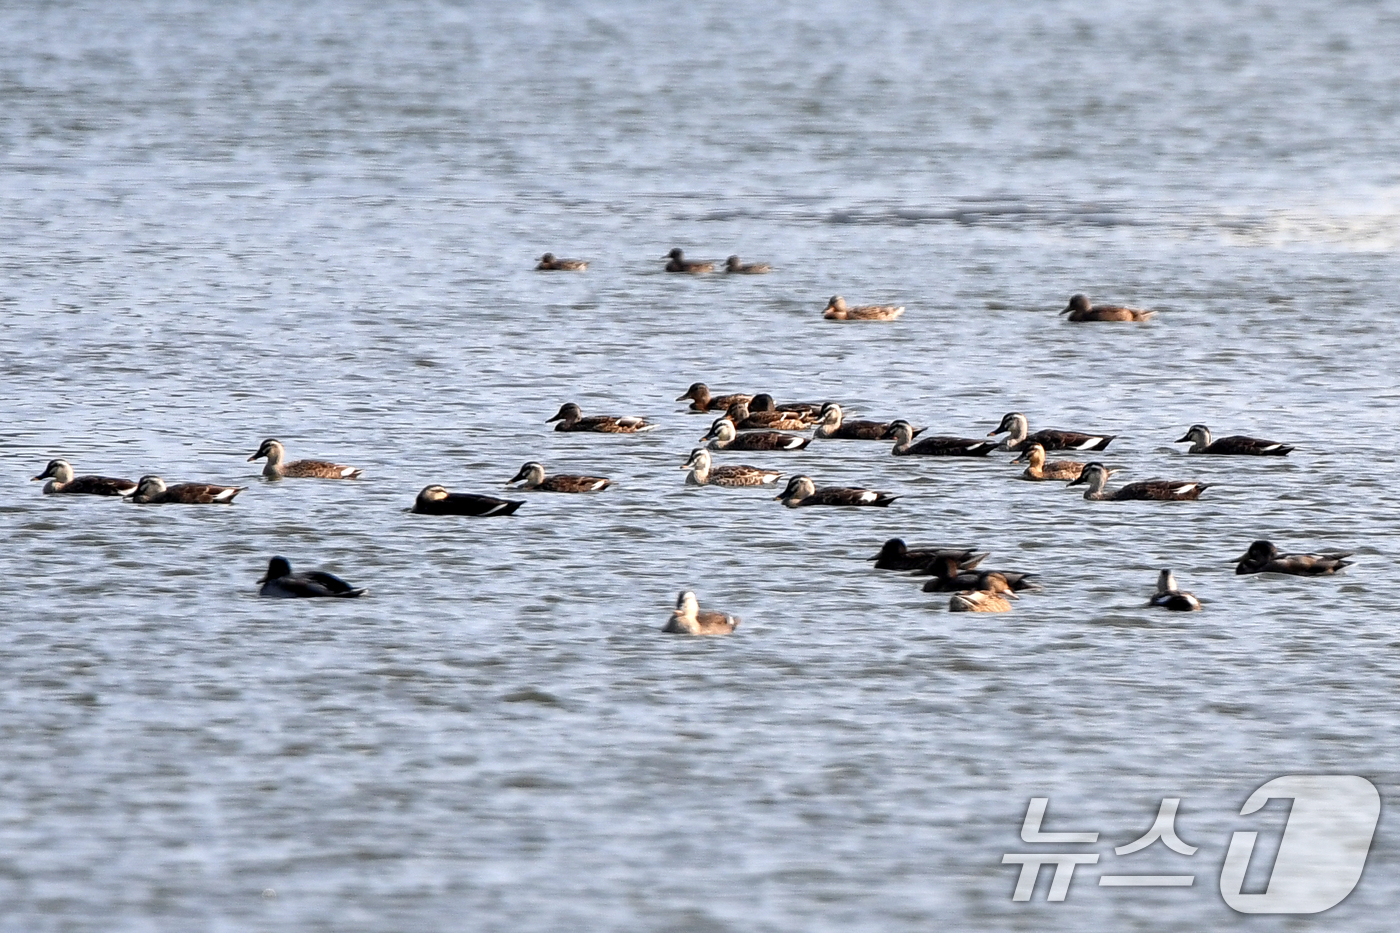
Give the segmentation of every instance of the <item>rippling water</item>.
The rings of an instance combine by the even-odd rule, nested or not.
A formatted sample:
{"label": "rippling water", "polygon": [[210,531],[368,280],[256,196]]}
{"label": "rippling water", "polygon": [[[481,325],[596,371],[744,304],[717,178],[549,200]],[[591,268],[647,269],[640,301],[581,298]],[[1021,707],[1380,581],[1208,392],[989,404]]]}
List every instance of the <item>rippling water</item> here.
{"label": "rippling water", "polygon": [[[651,930],[1206,929],[1236,924],[1216,881],[1241,802],[1279,773],[1361,773],[1391,802],[1397,783],[1396,407],[1400,117],[1400,9],[1394,4],[802,4],[742,12],[714,1],[687,4],[45,3],[0,9],[0,443],[1,601],[0,930]],[[710,421],[671,400],[698,378],[717,388],[844,402],[850,412],[980,437],[1011,409],[1042,425],[1119,433],[1106,458],[1127,480],[1165,475],[1214,483],[1200,503],[1089,503],[1057,484],[1017,483],[1004,455],[971,464],[893,460],[883,444],[836,442],[742,460],[902,494],[889,511],[784,510],[763,491],[684,488],[679,466]],[[1005,617],[966,616],[862,560],[893,534],[990,548],[989,564],[1038,571],[1049,585]],[[1103,832],[1103,863],[1081,871],[1065,903],[1012,903],[1019,827],[1030,796],[1051,797],[1049,827]],[[57,455],[86,471],[249,484],[233,508],[162,508],[44,495],[26,480]],[[475,522],[405,514],[421,485],[494,492],[528,459],[617,481],[593,498],[533,496],[513,519]],[[1400,847],[1384,814],[1362,885],[1308,929],[1390,930]],[[1358,566],[1335,580],[1235,577],[1230,560],[1256,538],[1358,552]],[[371,599],[333,605],[260,602],[254,582],[274,552],[371,587]],[[367,469],[355,484],[262,481],[246,458],[263,438]],[[1287,461],[1188,458],[1170,442],[1191,422],[1298,443]],[[677,640],[656,633],[680,588],[745,617],[731,639]],[[571,398],[586,411],[645,413],[661,428],[637,438],[553,434],[543,420]],[[1072,291],[1161,310],[1148,326],[1071,326],[1055,315]],[[1198,854],[1110,855],[1146,830],[1162,797],[1183,798],[1177,829]],[[677,244],[694,257],[772,261],[768,277],[668,277],[658,257]],[[832,326],[818,312],[830,294],[909,307],[896,324]],[[1163,565],[1207,604],[1188,619],[1140,609]],[[1193,889],[1101,890],[1093,880],[1109,869],[1197,873]],[[582,276],[530,271],[544,250],[593,261]],[[1251,929],[1298,928],[1290,918],[1255,917]]]}

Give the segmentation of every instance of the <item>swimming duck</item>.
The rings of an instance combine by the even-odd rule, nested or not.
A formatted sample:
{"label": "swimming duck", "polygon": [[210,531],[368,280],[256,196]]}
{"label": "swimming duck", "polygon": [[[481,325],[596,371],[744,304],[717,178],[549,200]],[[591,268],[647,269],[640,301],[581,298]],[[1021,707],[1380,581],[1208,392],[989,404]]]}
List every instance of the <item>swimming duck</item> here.
{"label": "swimming duck", "polygon": [[901,571],[922,570],[927,568],[936,560],[952,559],[960,570],[971,570],[989,555],[985,552],[976,552],[973,548],[960,546],[952,547],[942,546],[909,548],[902,538],[891,538],[885,542],[879,553],[866,560],[875,562],[876,569],[883,569]]}
{"label": "swimming duck", "polygon": [[1047,462],[1044,447],[1038,443],[1032,443],[1025,446],[1021,455],[1011,461],[1011,463],[1029,462],[1029,466],[1021,473],[1021,478],[1028,480],[1076,480],[1081,474],[1085,465],[1081,462],[1060,460]]}
{"label": "swimming duck", "polygon": [[770,393],[758,393],[753,396],[749,403],[750,412],[771,411],[781,411],[802,416],[810,422],[819,421],[820,413],[826,403],[810,402],[785,402],[779,405]]}
{"label": "swimming duck", "polygon": [[898,318],[905,310],[903,306],[866,306],[848,307],[843,297],[838,295],[830,298],[827,306],[823,312],[823,319],[841,321],[867,320],[876,321],[889,321]]}
{"label": "swimming duck", "polygon": [[284,464],[285,451],[283,446],[278,440],[269,438],[263,441],[256,453],[248,458],[249,463],[265,457],[266,463],[262,472],[267,479],[293,478],[310,478],[355,479],[360,477],[364,471],[356,468],[319,460],[299,460]]}
{"label": "swimming duck", "polygon": [[923,568],[916,570],[914,575],[931,574],[932,578],[923,584],[922,592],[950,592],[979,588],[983,575],[990,572],[997,573],[1013,590],[1020,591],[1041,589],[1034,573],[1004,570],[980,571],[960,567],[957,561],[950,555],[945,555],[928,562]]}
{"label": "swimming duck", "polygon": [[703,610],[699,608],[697,596],[691,591],[685,591],[679,594],[676,605],[669,620],[662,630],[665,634],[716,635],[732,633],[741,621],[738,617],[716,610]]}
{"label": "swimming duck", "polygon": [[771,272],[771,266],[766,263],[751,263],[747,264],[741,263],[739,256],[731,254],[726,261],[725,272],[731,274],[761,274]]}
{"label": "swimming duck", "polygon": [[1008,436],[999,444],[1000,449],[1011,451],[1023,450],[1028,443],[1039,443],[1046,451],[1061,450],[1100,451],[1106,448],[1116,436],[1057,430],[1045,430],[1029,433],[1028,421],[1025,415],[1019,412],[1011,412],[1004,415],[996,429],[987,433],[989,437],[1005,432]]}
{"label": "swimming duck", "polygon": [[727,487],[748,487],[772,484],[783,474],[779,471],[768,470],[746,465],[733,465],[713,466],[710,452],[705,448],[695,448],[682,468],[690,471],[685,481],[687,485],[713,485]]}
{"label": "swimming duck", "polygon": [[418,514],[475,516],[482,517],[512,514],[524,504],[524,500],[508,500],[486,495],[467,493],[450,493],[441,484],[432,484],[423,488],[417,496],[411,511]]}
{"label": "swimming duck", "polygon": [[733,403],[729,408],[724,417],[731,421],[738,430],[804,430],[810,426],[809,420],[800,414],[774,410],[751,412],[748,403],[741,400]]}
{"label": "swimming duck", "polygon": [[995,571],[985,571],[978,575],[977,585],[973,588],[954,594],[949,601],[949,612],[1008,612],[1012,609],[1010,600],[1018,598],[1002,574]]}
{"label": "swimming duck", "polygon": [[75,478],[71,464],[63,459],[50,460],[42,473],[32,478],[33,481],[48,479],[41,491],[45,494],[83,494],[109,496],[126,496],[137,488],[137,482],[126,479],[92,475]]}
{"label": "swimming duck", "polygon": [[1277,456],[1285,456],[1296,447],[1277,442],[1239,435],[1231,436],[1212,441],[1211,432],[1204,424],[1195,424],[1190,427],[1185,435],[1174,443],[1190,442],[1191,446],[1188,453],[1195,454]]}
{"label": "swimming duck", "polygon": [[230,504],[236,495],[247,487],[228,486],[200,483],[185,483],[167,487],[159,476],[147,475],[139,480],[135,491],[127,497],[130,501],[140,504],[164,504],[169,503],[192,504]]}
{"label": "swimming duck", "polygon": [[887,506],[901,496],[867,489],[850,487],[827,487],[817,488],[809,477],[800,475],[792,478],[784,491],[773,498],[781,500],[784,506],[791,508],[819,505],[838,506]]}
{"label": "swimming duck", "polygon": [[700,274],[714,272],[715,263],[708,261],[690,261],[684,259],[683,252],[680,248],[674,248],[666,255],[669,260],[665,268],[665,272],[677,273]]}
{"label": "swimming duck", "polygon": [[1162,569],[1159,574],[1156,592],[1149,601],[1148,607],[1158,607],[1176,611],[1195,611],[1201,609],[1201,605],[1195,596],[1188,592],[1179,591],[1173,574],[1170,569]]}
{"label": "swimming duck", "polygon": [[521,482],[520,488],[548,492],[571,493],[580,493],[600,491],[613,484],[610,479],[593,476],[561,474],[547,477],[543,465],[535,461],[525,462],[518,472],[507,484]]}
{"label": "swimming duck", "polygon": [[1084,496],[1085,500],[1098,501],[1153,500],[1196,500],[1210,484],[1191,481],[1148,480],[1128,484],[1116,490],[1108,491],[1104,488],[1112,471],[1099,462],[1089,462],[1083,469],[1079,477],[1069,482],[1069,486],[1085,484],[1089,487]]}
{"label": "swimming duck", "polygon": [[581,410],[577,404],[571,402],[563,405],[557,414],[547,419],[546,423],[558,421],[554,431],[608,433],[638,433],[654,429],[656,425],[642,418],[633,416],[591,416],[586,418],[581,415]]}
{"label": "swimming duck", "polygon": [[576,259],[565,259],[557,258],[551,253],[547,252],[539,258],[536,271],[583,271],[587,269],[589,262]]}
{"label": "swimming duck", "polygon": [[912,443],[914,432],[912,425],[902,418],[891,422],[882,436],[883,440],[894,438],[896,442],[891,453],[896,456],[944,456],[977,457],[985,456],[998,447],[997,442],[945,436],[933,436],[922,439],[916,443]]}
{"label": "swimming duck", "polygon": [[1071,297],[1068,305],[1059,315],[1069,314],[1068,321],[1076,322],[1146,321],[1156,313],[1152,311],[1116,306],[1091,306],[1089,299],[1084,294],[1076,294]]}
{"label": "swimming duck", "polygon": [[1268,540],[1256,540],[1250,546],[1247,552],[1237,559],[1236,575],[1240,575],[1267,572],[1308,576],[1331,575],[1353,564],[1343,559],[1350,556],[1353,552],[1323,552],[1319,554],[1283,554]]}
{"label": "swimming duck", "polygon": [[690,411],[705,412],[712,410],[726,410],[736,401],[750,402],[754,396],[740,393],[732,393],[713,397],[705,383],[698,382],[691,385],[687,391],[675,401],[691,400]]}
{"label": "swimming duck", "polygon": [[709,432],[699,440],[709,442],[708,447],[713,450],[792,450],[804,448],[810,443],[810,438],[774,431],[758,431],[739,434],[734,425],[727,417],[721,417],[713,422]]}
{"label": "swimming duck", "polygon": [[[847,420],[839,403],[829,402],[823,405],[820,415],[820,420],[814,432],[814,437],[822,439],[852,439],[875,440],[884,439],[892,423],[868,420]],[[914,435],[921,433],[925,428],[914,429]]]}
{"label": "swimming duck", "polygon": [[262,586],[258,595],[265,597],[289,598],[334,597],[350,598],[362,596],[368,591],[364,588],[356,588],[335,575],[321,571],[312,571],[293,575],[287,558],[275,556],[270,559],[266,575],[258,581]]}

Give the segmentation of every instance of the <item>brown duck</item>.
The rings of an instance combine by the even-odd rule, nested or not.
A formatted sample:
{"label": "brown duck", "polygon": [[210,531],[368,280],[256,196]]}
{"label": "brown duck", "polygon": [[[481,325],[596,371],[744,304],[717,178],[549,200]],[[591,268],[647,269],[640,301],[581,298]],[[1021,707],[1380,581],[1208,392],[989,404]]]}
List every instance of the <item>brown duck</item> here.
{"label": "brown duck", "polygon": [[771,271],[771,265],[764,263],[741,263],[739,255],[730,255],[726,261],[725,272],[731,274],[763,274]]}
{"label": "brown duck", "polygon": [[949,612],[1010,612],[1012,607],[1010,600],[1018,598],[1003,575],[995,571],[985,571],[979,574],[976,586],[953,595],[949,602]]}
{"label": "brown duck", "polygon": [[539,258],[536,271],[583,271],[587,269],[589,262],[576,259],[564,259],[555,257],[552,253],[547,252]]}
{"label": "brown duck", "polygon": [[269,438],[263,441],[256,453],[248,458],[248,463],[266,457],[266,463],[262,472],[267,479],[302,478],[355,479],[360,477],[364,471],[356,468],[321,460],[300,460],[284,463],[285,451],[283,446],[278,440]]}
{"label": "brown duck", "polygon": [[547,476],[543,465],[535,461],[525,462],[520,471],[506,484],[521,483],[519,488],[538,491],[565,493],[583,493],[600,491],[613,484],[610,479],[594,476],[563,474]]}
{"label": "brown duck", "polygon": [[708,485],[727,487],[752,487],[772,484],[783,474],[779,471],[767,470],[747,465],[733,465],[713,466],[710,451],[705,448],[695,448],[682,468],[689,471],[685,481],[687,485],[703,486]]}
{"label": "brown duck", "polygon": [[889,321],[897,319],[905,310],[903,306],[865,306],[849,307],[843,297],[837,295],[830,298],[827,306],[823,312],[824,319],[838,321]]}
{"label": "brown duck", "polygon": [[1119,306],[1092,306],[1087,296],[1075,293],[1071,298],[1068,305],[1059,315],[1067,315],[1070,322],[1100,322],[1145,321],[1151,318],[1156,312]]}
{"label": "brown duck", "polygon": [[167,487],[159,476],[147,475],[138,480],[136,491],[127,497],[137,504],[164,504],[168,503],[191,504],[229,504],[239,492],[247,487],[228,486],[199,483],[185,483]]}
{"label": "brown duck", "polygon": [[979,588],[984,573],[995,572],[1015,591],[1036,590],[1041,588],[1034,573],[1004,570],[988,571],[977,571],[970,568],[961,568],[952,555],[945,555],[931,561],[914,575],[925,573],[932,574],[932,578],[923,584],[922,592],[949,592]]}
{"label": "brown duck", "polygon": [[667,255],[668,262],[665,268],[665,272],[676,273],[699,274],[714,272],[715,264],[709,261],[691,261],[684,259],[683,251],[679,248],[673,248]]}
{"label": "brown duck", "polygon": [[696,412],[707,412],[713,410],[727,411],[730,406],[738,401],[750,402],[754,397],[748,394],[736,393],[712,396],[708,387],[703,382],[698,382],[691,385],[687,391],[675,401],[692,400],[689,409]]}
{"label": "brown duck", "polygon": [[785,507],[792,508],[820,505],[835,506],[870,506],[885,507],[901,497],[887,493],[856,487],[817,487],[809,477],[800,475],[792,478],[785,490],[773,498],[780,499]]}
{"label": "brown duck", "polygon": [[49,479],[42,489],[43,494],[82,494],[106,496],[125,496],[133,492],[137,487],[137,482],[126,479],[94,475],[75,477],[71,463],[62,459],[54,459],[49,462],[42,473],[32,478],[35,481]]}
{"label": "brown duck", "polygon": [[1240,435],[1230,436],[1213,441],[1209,428],[1202,424],[1195,424],[1190,427],[1185,435],[1174,443],[1190,442],[1189,454],[1224,455],[1285,456],[1296,448],[1293,446],[1273,441]]}
{"label": "brown duck", "polygon": [[571,402],[563,404],[557,414],[547,419],[545,423],[558,421],[554,430],[564,432],[584,432],[625,434],[638,433],[655,429],[656,425],[640,417],[628,416],[597,416],[583,417],[577,404]]}
{"label": "brown duck", "polygon": [[973,548],[961,546],[952,547],[940,546],[910,548],[902,538],[891,538],[885,542],[878,554],[866,559],[874,562],[877,569],[903,571],[926,570],[936,561],[951,559],[958,570],[971,570],[989,555],[985,552],[977,552]]}
{"label": "brown duck", "polygon": [[1076,480],[1081,474],[1085,465],[1081,462],[1060,460],[1047,462],[1045,448],[1039,443],[1025,444],[1022,454],[1010,462],[1014,463],[1027,462],[1028,466],[1021,475],[1023,479],[1036,481],[1053,480]]}
{"label": "brown duck", "polygon": [[1279,552],[1276,546],[1266,540],[1256,540],[1250,546],[1247,552],[1237,559],[1236,575],[1242,575],[1266,572],[1308,576],[1331,575],[1355,563],[1343,559],[1350,556],[1352,552],[1325,552],[1318,554],[1284,554]]}
{"label": "brown duck", "polygon": [[741,400],[733,403],[727,410],[725,417],[733,422],[737,430],[804,430],[810,426],[809,420],[800,414],[774,410],[751,412],[748,403]]}
{"label": "brown duck", "polygon": [[662,632],[672,634],[707,635],[731,634],[742,621],[737,617],[717,610],[703,610],[699,608],[697,596],[691,591],[684,591],[678,597],[676,606]]}
{"label": "brown duck", "polygon": [[891,453],[896,456],[933,456],[984,457],[997,447],[997,442],[947,436],[936,436],[924,438],[914,443],[914,429],[910,423],[901,418],[891,422],[882,439],[896,439]]}
{"label": "brown duck", "polygon": [[[833,402],[828,402],[822,406],[820,421],[814,431],[814,437],[822,439],[846,439],[879,440],[884,439],[893,422],[865,420],[846,419],[840,404]],[[925,428],[917,428],[912,432],[916,437]]]}
{"label": "brown duck", "polygon": [[1089,487],[1084,496],[1085,500],[1098,501],[1154,500],[1196,500],[1210,485],[1194,481],[1147,480],[1128,484],[1115,490],[1106,490],[1105,486],[1112,471],[1099,462],[1092,462],[1085,465],[1079,477],[1071,481],[1067,485],[1085,485]]}
{"label": "brown duck", "polygon": [[805,448],[810,442],[810,438],[774,431],[757,431],[740,434],[728,417],[720,417],[713,422],[709,432],[699,440],[709,442],[708,447],[713,450],[730,450],[743,451],[766,450],[793,450]]}
{"label": "brown duck", "polygon": [[1003,450],[1018,451],[1032,443],[1039,443],[1046,451],[1061,450],[1100,451],[1106,448],[1116,436],[1057,430],[1042,430],[1030,434],[1027,417],[1019,412],[1011,412],[1004,415],[996,429],[987,433],[989,437],[1005,432],[1007,436],[998,447]]}

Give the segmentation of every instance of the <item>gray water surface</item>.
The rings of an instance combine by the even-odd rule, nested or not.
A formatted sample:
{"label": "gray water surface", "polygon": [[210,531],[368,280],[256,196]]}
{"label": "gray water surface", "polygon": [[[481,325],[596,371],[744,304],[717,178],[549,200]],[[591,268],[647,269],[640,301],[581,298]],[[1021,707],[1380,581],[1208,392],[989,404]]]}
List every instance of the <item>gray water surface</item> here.
{"label": "gray water surface", "polygon": [[[1362,774],[1392,803],[1400,780],[1396,458],[1400,196],[1400,7],[1395,3],[790,4],[170,3],[10,5],[0,10],[0,600],[0,930],[753,931],[1392,929],[1400,846],[1386,809],[1358,891],[1316,918],[1245,917],[1224,906],[1217,881],[1231,830],[1282,826],[1237,814],[1252,789],[1283,773]],[[1160,476],[1212,483],[1200,503],[1091,503],[1057,484],[1020,483],[1005,454],[974,463],[893,459],[883,443],[817,442],[801,453],[719,457],[901,494],[889,510],[784,510],[768,491],[685,488],[679,467],[710,422],[672,400],[694,381],[792,399],[839,399],[853,417],[905,417],[945,434],[981,437],[1012,409],[1045,426],[1120,434],[1105,456],[1124,481]],[[864,562],[891,535],[991,549],[988,565],[1039,572],[1047,587],[1003,616],[948,615],[946,600]],[[407,514],[422,485],[495,493],[526,459],[616,480],[596,497],[532,495],[514,518],[470,521]],[[28,479],[59,455],[86,472],[248,485],[231,508],[145,507],[88,497],[45,497]],[[1012,903],[1021,820],[1031,796],[1051,797],[1047,828],[1103,833],[1064,903]],[[1359,563],[1337,579],[1235,577],[1232,559],[1261,536],[1291,549],[1356,550]],[[254,584],[272,553],[371,588],[357,602],[262,602]],[[1287,460],[1187,457],[1173,440],[1193,422],[1298,444]],[[290,453],[362,466],[362,481],[265,483],[246,458],[270,435]],[[657,632],[681,588],[745,619],[729,639],[674,639]],[[543,420],[570,399],[589,413],[643,413],[660,427],[635,438],[553,433]],[[1071,325],[1055,315],[1071,292],[1159,310],[1149,325]],[[1176,828],[1198,853],[1110,854],[1145,831],[1164,796],[1183,799]],[[672,245],[697,258],[771,261],[771,276],[685,278],[660,271]],[[831,325],[819,311],[831,294],[908,307],[894,324]],[[1207,605],[1186,618],[1141,608],[1165,565]],[[1103,890],[1094,878],[1111,870],[1196,874],[1191,889]],[[532,272],[544,250],[592,261],[582,275]]]}

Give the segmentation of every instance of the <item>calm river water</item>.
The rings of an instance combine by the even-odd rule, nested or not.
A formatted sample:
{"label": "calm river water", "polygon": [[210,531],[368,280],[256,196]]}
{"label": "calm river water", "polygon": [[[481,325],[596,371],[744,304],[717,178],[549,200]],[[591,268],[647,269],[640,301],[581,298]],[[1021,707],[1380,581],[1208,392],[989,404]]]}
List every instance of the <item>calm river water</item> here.
{"label": "calm river water", "polygon": [[[0,931],[771,931],[1393,929],[1400,887],[1400,829],[1384,809],[1362,882],[1343,904],[1317,917],[1245,916],[1225,906],[1218,876],[1234,829],[1277,840],[1287,801],[1239,816],[1252,790],[1280,774],[1359,774],[1400,803],[1400,598],[1395,410],[1400,396],[1400,3],[784,3],[170,2],[9,4],[0,10],[0,469]],[[680,466],[710,421],[672,400],[694,381],[797,399],[839,399],[856,417],[906,417],[939,433],[981,437],[1012,409],[1041,426],[1112,432],[1116,482],[1159,476],[1212,483],[1199,503],[1091,503],[1058,484],[1018,483],[1008,454],[968,463],[893,458],[883,443],[817,442],[803,452],[719,457],[902,494],[889,510],[785,510],[765,491],[685,488]],[[949,615],[945,599],[864,562],[890,535],[990,549],[989,565],[1039,572],[1047,587],[1003,616]],[[616,481],[595,497],[533,495],[512,519],[427,518],[404,511],[425,483],[495,493],[527,459]],[[143,507],[96,497],[46,497],[27,479],[60,455],[85,472],[247,484],[232,508]],[[1351,549],[1359,562],[1339,578],[1236,577],[1232,560],[1256,537],[1296,550]],[[255,582],[274,553],[372,589],[356,602],[258,600]],[[1018,870],[1004,853],[1092,851],[1064,902],[1012,900]],[[366,469],[360,482],[262,481],[247,457],[271,435],[295,457],[325,457]],[[1193,422],[1298,444],[1289,458],[1190,458],[1173,442]],[[685,587],[745,620],[727,640],[661,637],[669,606]],[[543,420],[570,399],[589,413],[643,413],[661,426],[640,437],[555,434]],[[1071,325],[1056,314],[1072,292],[1159,310],[1148,325]],[[694,258],[771,261],[768,276],[667,276],[659,258],[675,245]],[[1176,831],[1197,853],[1111,851],[1145,833],[1163,797],[1181,799]],[[828,324],[819,311],[831,294],[908,307],[894,324]],[[1031,797],[1050,798],[1045,830],[1100,832],[1095,845],[1028,846],[1017,836]],[[1164,565],[1207,605],[1191,616],[1142,609]],[[1191,888],[1101,888],[1110,873],[1193,874]],[[583,275],[534,273],[543,251],[592,260]]]}

